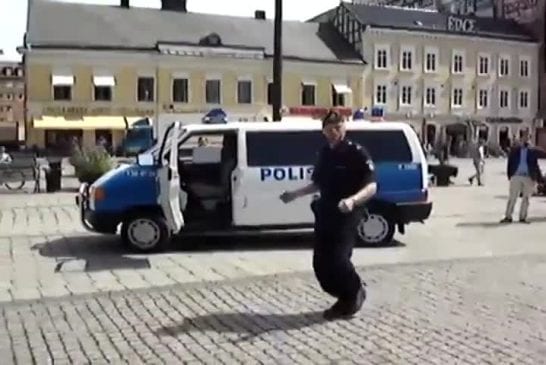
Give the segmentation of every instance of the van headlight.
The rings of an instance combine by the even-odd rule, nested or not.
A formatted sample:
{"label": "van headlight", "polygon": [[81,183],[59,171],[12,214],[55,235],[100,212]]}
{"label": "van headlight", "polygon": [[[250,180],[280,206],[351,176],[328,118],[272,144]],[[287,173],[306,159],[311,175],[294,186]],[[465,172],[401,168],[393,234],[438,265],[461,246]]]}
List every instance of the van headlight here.
{"label": "van headlight", "polygon": [[89,190],[89,207],[91,210],[95,210],[96,204],[98,202],[105,200],[106,196],[104,188],[100,186],[91,186]]}

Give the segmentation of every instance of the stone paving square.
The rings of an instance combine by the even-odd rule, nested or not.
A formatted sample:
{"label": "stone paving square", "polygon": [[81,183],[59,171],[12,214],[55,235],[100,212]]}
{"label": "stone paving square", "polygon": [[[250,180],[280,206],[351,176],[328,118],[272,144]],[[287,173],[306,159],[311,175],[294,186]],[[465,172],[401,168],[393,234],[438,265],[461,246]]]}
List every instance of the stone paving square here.
{"label": "stone paving square", "polygon": [[214,364],[339,364],[546,364],[546,293],[543,279],[546,274],[546,256],[521,256],[501,259],[463,260],[445,263],[371,267],[359,270],[368,283],[369,297],[361,313],[351,320],[324,322],[320,312],[332,301],[319,290],[312,275],[304,274],[244,279],[205,284],[190,284],[56,300],[31,301],[8,304],[0,307],[0,354],[3,364],[114,363],[170,364],[189,363]]}

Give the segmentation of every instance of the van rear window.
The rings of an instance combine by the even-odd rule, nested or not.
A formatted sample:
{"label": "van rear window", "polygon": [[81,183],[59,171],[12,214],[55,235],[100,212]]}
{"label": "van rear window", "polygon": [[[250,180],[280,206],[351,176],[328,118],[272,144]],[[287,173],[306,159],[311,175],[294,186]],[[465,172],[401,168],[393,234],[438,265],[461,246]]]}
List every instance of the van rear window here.
{"label": "van rear window", "polygon": [[[326,142],[320,131],[291,131],[289,132],[247,132],[246,136],[247,152],[247,162],[249,167],[258,166],[303,166],[312,165],[316,162],[319,150]],[[397,130],[381,130],[379,131],[347,131],[347,137],[351,140],[364,146],[370,153],[374,162],[412,162],[412,153],[403,131]]]}

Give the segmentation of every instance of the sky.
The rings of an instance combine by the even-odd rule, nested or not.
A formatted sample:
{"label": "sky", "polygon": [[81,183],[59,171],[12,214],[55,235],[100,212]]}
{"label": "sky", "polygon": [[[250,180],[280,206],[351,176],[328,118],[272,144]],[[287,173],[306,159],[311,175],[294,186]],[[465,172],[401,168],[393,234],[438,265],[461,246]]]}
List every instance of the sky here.
{"label": "sky", "polygon": [[[0,0],[0,50],[4,50],[0,56],[0,60],[19,60],[20,57],[15,49],[23,43],[23,38],[26,27],[27,0]],[[256,9],[265,10],[268,18],[272,18],[274,14],[274,0],[187,0],[187,7],[189,12],[214,13],[228,15],[247,16],[252,17]],[[334,7],[338,4],[340,0],[283,0],[283,17],[287,20],[306,20],[324,11]],[[159,8],[161,0],[130,0],[131,6]],[[55,0],[66,2],[112,5],[119,4],[120,0]]]}

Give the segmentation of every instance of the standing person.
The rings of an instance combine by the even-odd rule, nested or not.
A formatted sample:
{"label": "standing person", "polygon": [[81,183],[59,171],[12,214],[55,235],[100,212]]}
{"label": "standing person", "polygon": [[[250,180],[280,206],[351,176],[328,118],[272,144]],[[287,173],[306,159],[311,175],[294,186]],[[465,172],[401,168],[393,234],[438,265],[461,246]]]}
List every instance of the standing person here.
{"label": "standing person", "polygon": [[346,126],[341,116],[336,111],[331,111],[322,119],[323,131],[327,144],[321,150],[312,175],[312,182],[306,186],[296,190],[283,193],[280,198],[286,203],[303,196],[320,191],[320,199],[315,200],[311,205],[315,218],[315,243],[313,255],[313,267],[317,278],[323,290],[338,299],[335,304],[324,312],[324,318],[328,320],[351,317],[360,310],[366,298],[366,293],[362,282],[351,261],[352,252],[355,242],[357,224],[363,216],[362,205],[376,193],[377,188],[374,175],[374,165],[367,151],[361,146],[346,139]]}
{"label": "standing person", "polygon": [[475,178],[479,186],[483,186],[482,180],[482,176],[484,172],[485,158],[485,143],[483,139],[480,139],[476,145],[472,147],[472,155],[473,163],[475,170],[475,174],[468,178],[468,182],[472,185]]}
{"label": "standing person", "polygon": [[510,151],[508,156],[507,173],[509,180],[509,197],[506,209],[505,216],[500,223],[512,223],[512,217],[517,199],[521,194],[522,198],[519,215],[519,222],[529,224],[527,217],[530,197],[532,196],[536,183],[542,180],[542,176],[538,162],[539,151],[529,145],[529,133],[523,133],[519,145],[514,146]]}
{"label": "standing person", "polygon": [[12,159],[10,155],[6,152],[6,148],[4,146],[0,146],[0,163],[3,164],[8,164],[12,162]]}

